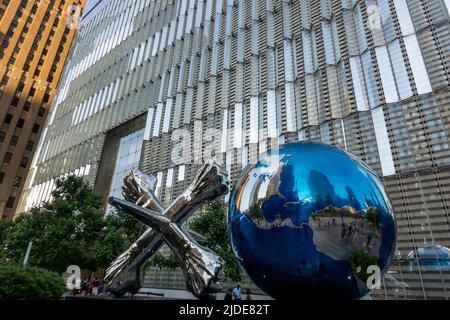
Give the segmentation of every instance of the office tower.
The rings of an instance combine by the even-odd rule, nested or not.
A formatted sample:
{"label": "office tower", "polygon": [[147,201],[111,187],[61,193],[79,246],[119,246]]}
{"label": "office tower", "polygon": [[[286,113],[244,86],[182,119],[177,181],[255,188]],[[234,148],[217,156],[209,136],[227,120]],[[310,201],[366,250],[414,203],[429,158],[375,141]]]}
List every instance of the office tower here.
{"label": "office tower", "polygon": [[[139,168],[158,177],[156,192],[166,205],[188,185],[205,156],[214,155],[228,170],[233,183],[245,165],[256,160],[259,154],[276,144],[299,140],[318,141],[340,147],[359,157],[371,166],[383,180],[391,199],[398,222],[398,249],[389,274],[380,289],[373,292],[373,298],[449,299],[450,272],[434,249],[444,252],[450,244],[449,220],[450,162],[449,137],[450,131],[450,42],[449,1],[435,0],[292,0],[228,0],[173,0],[159,1],[103,0],[84,17],[78,39],[58,90],[58,95],[27,181],[27,190],[21,201],[20,211],[49,199],[55,178],[68,174],[83,175],[104,198],[120,194],[120,180],[130,168]],[[167,275],[163,282],[150,275],[152,286],[175,287],[183,283],[172,284]]]}
{"label": "office tower", "polygon": [[78,13],[83,7],[85,0],[70,1],[0,1],[0,161],[0,218],[13,218],[23,186],[46,118],[56,92],[56,88],[75,33],[75,20]]}

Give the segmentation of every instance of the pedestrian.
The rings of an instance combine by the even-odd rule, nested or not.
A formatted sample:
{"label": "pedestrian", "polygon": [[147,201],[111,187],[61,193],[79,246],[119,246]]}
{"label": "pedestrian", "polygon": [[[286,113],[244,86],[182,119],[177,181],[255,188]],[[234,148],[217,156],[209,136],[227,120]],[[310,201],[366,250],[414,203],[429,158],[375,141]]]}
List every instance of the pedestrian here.
{"label": "pedestrian", "polygon": [[341,241],[343,241],[347,231],[348,230],[344,227],[346,226],[343,226],[341,232]]}
{"label": "pedestrian", "polygon": [[75,279],[75,291],[74,289],[75,294],[73,295],[80,295],[81,293],[81,277],[80,279],[79,277]]}
{"label": "pedestrian", "polygon": [[233,289],[233,294],[234,300],[242,300],[242,294],[241,290],[240,283],[237,283],[236,286],[237,287]]}
{"label": "pedestrian", "polygon": [[246,291],[246,300],[252,300],[251,292],[249,288],[247,288]]}
{"label": "pedestrian", "polygon": [[353,229],[352,225],[350,222],[348,225],[348,236],[351,236]]}
{"label": "pedestrian", "polygon": [[233,298],[233,290],[231,287],[226,293],[224,297],[224,300],[232,300]]}

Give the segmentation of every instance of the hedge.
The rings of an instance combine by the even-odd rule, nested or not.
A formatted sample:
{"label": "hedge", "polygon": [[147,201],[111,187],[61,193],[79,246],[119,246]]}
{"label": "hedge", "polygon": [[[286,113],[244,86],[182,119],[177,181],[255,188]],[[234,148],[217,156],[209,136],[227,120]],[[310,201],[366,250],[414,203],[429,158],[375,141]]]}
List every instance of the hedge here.
{"label": "hedge", "polygon": [[0,266],[0,300],[51,300],[60,299],[67,290],[63,278],[57,274],[43,269],[31,267],[26,268],[15,266]]}

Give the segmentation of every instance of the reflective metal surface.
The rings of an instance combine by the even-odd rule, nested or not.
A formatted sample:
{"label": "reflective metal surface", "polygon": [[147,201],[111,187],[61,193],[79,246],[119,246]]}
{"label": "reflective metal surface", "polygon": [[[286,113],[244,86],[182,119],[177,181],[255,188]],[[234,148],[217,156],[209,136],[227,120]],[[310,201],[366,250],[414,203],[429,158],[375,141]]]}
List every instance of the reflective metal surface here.
{"label": "reflective metal surface", "polygon": [[229,192],[227,175],[224,169],[214,162],[207,162],[198,172],[188,189],[167,208],[165,209],[153,193],[156,178],[147,176],[137,171],[131,172],[124,180],[123,194],[126,201],[118,199],[111,199],[111,204],[134,216],[155,229],[148,228],[141,237],[125,252],[115,260],[107,270],[105,278],[109,291],[118,296],[139,290],[140,286],[140,270],[143,265],[160,247],[165,240],[172,249],[184,267],[188,288],[195,296],[204,298],[213,297],[215,292],[219,289],[220,275],[222,262],[220,258],[210,251],[197,244],[193,237],[179,227],[199,206]]}
{"label": "reflective metal surface", "polygon": [[366,272],[369,266],[379,266],[382,275],[387,269],[395,249],[396,227],[393,213],[387,196],[381,183],[374,173],[361,161],[339,149],[318,143],[299,142],[281,146],[279,150],[270,151],[255,165],[248,165],[231,195],[229,213],[229,231],[234,253],[249,275],[258,286],[274,298],[309,297],[351,299],[361,298],[369,292],[367,281],[371,273]]}
{"label": "reflective metal surface", "polygon": [[435,246],[430,246],[419,248],[410,252],[407,257],[408,265],[408,270],[411,272],[415,272],[419,267],[421,271],[439,271],[450,270],[450,249],[444,246],[440,245],[433,245]]}

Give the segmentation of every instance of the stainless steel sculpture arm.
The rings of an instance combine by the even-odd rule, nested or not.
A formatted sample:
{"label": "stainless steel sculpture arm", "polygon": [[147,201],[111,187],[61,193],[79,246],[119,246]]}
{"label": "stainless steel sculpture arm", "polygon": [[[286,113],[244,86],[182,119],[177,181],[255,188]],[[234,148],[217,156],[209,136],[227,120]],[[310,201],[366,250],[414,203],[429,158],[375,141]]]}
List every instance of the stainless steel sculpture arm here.
{"label": "stainless steel sculpture arm", "polygon": [[185,274],[188,288],[195,296],[199,297],[205,294],[214,294],[220,290],[220,285],[216,282],[221,278],[219,274],[224,264],[223,260],[216,254],[212,251],[199,245],[175,223],[166,217],[148,209],[137,206],[117,198],[110,198],[110,204],[131,215],[160,233],[179,261]]}
{"label": "stainless steel sculpture arm", "polygon": [[[148,177],[136,171],[131,172],[124,180],[124,196],[126,200],[161,213],[176,223],[181,223],[197,209],[199,205],[212,200],[228,192],[228,183],[226,171],[220,166],[213,162],[208,162],[198,172],[192,183],[186,191],[171,204],[165,211],[159,201],[153,193],[154,182],[145,181],[154,179],[154,177]],[[155,231],[149,228],[129,249],[116,259],[107,270],[105,278],[108,285],[108,290],[116,295],[122,295],[129,291],[137,291],[140,287],[140,270],[143,264],[159,249],[163,242],[162,236]]]}

